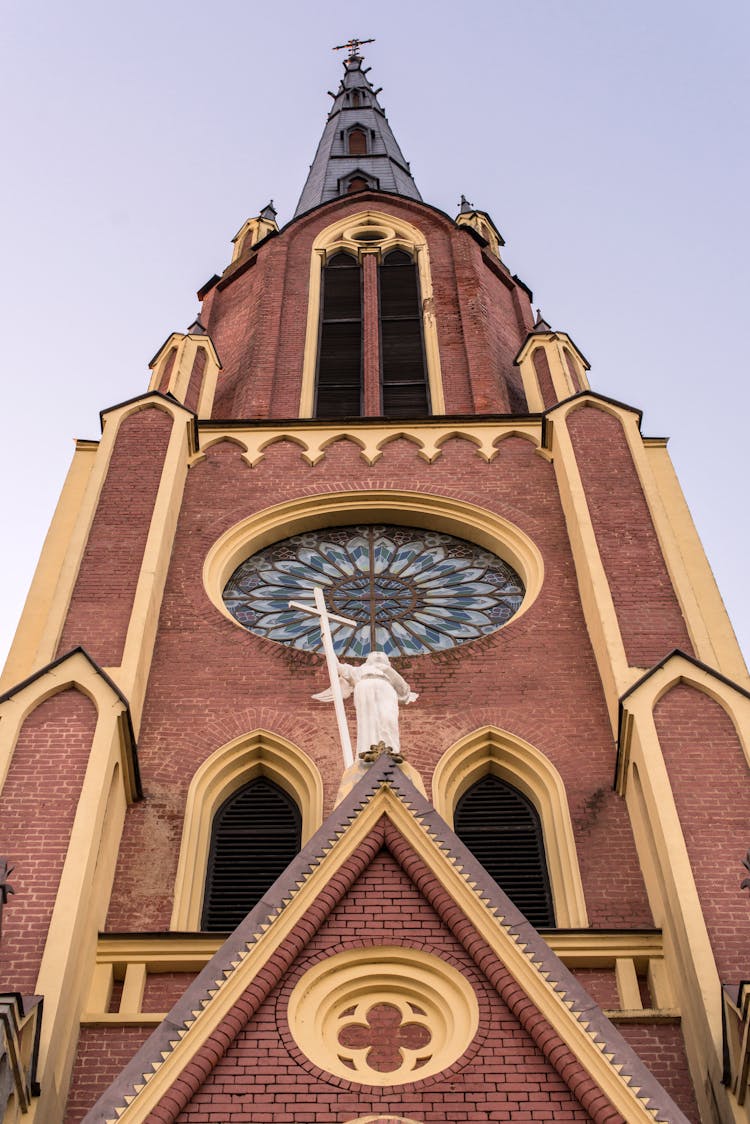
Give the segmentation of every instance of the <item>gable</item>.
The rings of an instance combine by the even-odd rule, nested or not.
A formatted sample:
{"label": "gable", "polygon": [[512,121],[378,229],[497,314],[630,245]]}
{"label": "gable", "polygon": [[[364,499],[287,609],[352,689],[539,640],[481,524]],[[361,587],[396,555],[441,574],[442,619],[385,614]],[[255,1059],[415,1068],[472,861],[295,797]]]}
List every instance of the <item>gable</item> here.
{"label": "gable", "polygon": [[[344,1105],[352,1116],[384,1113],[448,1121],[457,1105],[488,1121],[500,1110],[513,1119],[533,1102],[538,1112],[544,1106],[562,1121],[590,1121],[588,1114],[447,925],[397,863],[385,842],[237,1036],[180,1113],[183,1124],[198,1124],[217,1103],[231,1105],[232,1120],[257,1120],[260,1101],[273,1089],[273,1119],[303,1113],[309,1121],[328,1111],[340,1119]],[[313,1049],[321,1044],[316,1032],[309,1056],[302,1047],[310,1011],[294,1007],[294,1000],[315,971],[342,960],[341,971],[330,970],[330,987],[339,993],[323,1029],[328,1035],[341,1022],[343,1043],[365,1039],[373,1058],[374,1071],[361,1056],[357,1070],[344,1077],[345,1067],[331,1077],[317,1065]],[[440,970],[446,966],[467,981],[476,999],[479,1023],[465,1048],[449,1018],[456,1003]],[[426,1066],[409,1073],[397,1068],[399,1044],[429,1058],[432,1047],[440,1048],[441,1015],[450,1025],[450,1049],[440,1073],[421,1078]],[[367,1000],[355,1011],[363,980],[352,971],[353,964],[364,959],[372,973]],[[376,979],[379,961],[391,967],[400,949],[406,961],[392,978]],[[439,962],[433,984],[446,1006],[431,1003],[430,972],[432,960]],[[336,1033],[326,1045],[336,1055]],[[413,989],[409,989],[405,974],[412,973]],[[388,1022],[387,1007],[398,1014]],[[347,1055],[346,1045],[338,1045],[340,1055]],[[372,1011],[369,1024],[362,1006]],[[413,1012],[426,1011],[428,1019]]]}
{"label": "gable", "polygon": [[[360,996],[375,990],[380,1007],[384,987],[414,1006],[395,1013],[398,1032],[404,1022],[427,1023],[431,1042],[453,1040],[438,1027],[463,1003],[460,986],[442,1007],[435,997],[455,967],[459,979],[481,981],[475,992],[476,1020],[455,1057],[439,1054],[439,1071],[396,1075],[392,1085],[379,1088],[413,1093],[412,1106],[433,1085],[443,1082],[442,1094],[472,1092],[479,1113],[488,1113],[483,1067],[467,1081],[463,1074],[490,1034],[497,1035],[484,1060],[498,1066],[494,1095],[505,1102],[512,1089],[544,1104],[546,1113],[573,1112],[572,1119],[636,1123],[657,1120],[686,1124],[684,1116],[563,965],[388,757],[376,762],[256,908],[246,918],[87,1117],[85,1123],[189,1120],[193,1100],[218,1074],[225,1076],[220,1096],[227,1105],[258,1072],[243,1064],[241,1078],[236,1057],[259,1041],[288,1071],[299,1065],[307,1076],[274,1080],[262,1095],[268,1098],[253,1116],[235,1118],[259,1121],[277,1119],[275,1103],[285,1090],[302,1095],[313,1078],[334,1089],[358,1092],[350,1118],[363,1115],[360,1092],[374,1085],[337,1075],[314,1054],[311,1039],[328,1038],[363,1071],[362,1035],[373,1031],[372,1020],[356,1009]],[[350,940],[356,957],[371,957],[364,991],[353,991],[350,1004],[335,1005],[351,982],[345,971],[301,1014],[292,1012],[282,993],[309,958],[338,965],[328,946],[319,949],[314,942],[344,942],[352,925],[360,935]],[[422,958],[415,971],[399,968],[392,947],[374,944],[374,933],[416,953]],[[425,1054],[425,1034],[406,1027],[399,1043],[418,1063]],[[359,1029],[337,1044],[338,1029],[318,1024],[333,1011],[333,1017],[359,1022]],[[378,1034],[394,1033],[394,1012],[377,1011]],[[260,1010],[273,1030],[258,1038]],[[313,1038],[299,1030],[300,1019],[313,1024]],[[238,1086],[226,1080],[225,1068],[234,1065]],[[284,1039],[285,1018],[297,1052]],[[383,983],[381,962],[388,960],[390,977]],[[420,995],[414,991],[418,977],[425,985]],[[428,932],[436,948],[423,939]]]}

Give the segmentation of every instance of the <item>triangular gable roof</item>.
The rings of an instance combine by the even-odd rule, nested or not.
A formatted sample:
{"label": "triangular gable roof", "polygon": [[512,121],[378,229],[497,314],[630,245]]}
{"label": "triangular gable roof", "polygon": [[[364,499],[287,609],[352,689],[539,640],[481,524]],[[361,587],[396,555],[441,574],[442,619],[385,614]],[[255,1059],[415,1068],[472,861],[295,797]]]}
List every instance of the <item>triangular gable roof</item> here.
{"label": "triangular gable roof", "polygon": [[134,1123],[148,1120],[174,1120],[202,1084],[235,1035],[286,972],[330,912],[381,847],[383,838],[410,878],[445,921],[594,1120],[662,1121],[666,1124],[689,1124],[686,1117],[569,971],[393,761],[383,756],[370,769],[259,903],[242,922],[87,1116],[82,1124]]}

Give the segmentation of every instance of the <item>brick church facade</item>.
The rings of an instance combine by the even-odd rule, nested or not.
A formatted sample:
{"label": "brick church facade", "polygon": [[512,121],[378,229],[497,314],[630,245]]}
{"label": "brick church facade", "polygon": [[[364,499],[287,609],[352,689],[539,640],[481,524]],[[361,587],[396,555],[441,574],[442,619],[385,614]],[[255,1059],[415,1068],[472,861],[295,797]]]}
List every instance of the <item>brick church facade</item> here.
{"label": "brick church facade", "polygon": [[[4,1124],[354,1122],[651,1121],[727,1124],[750,1120],[748,893],[739,887],[748,844],[750,681],[662,441],[641,434],[639,409],[592,391],[585,357],[570,337],[532,312],[530,289],[502,263],[502,239],[489,214],[464,201],[455,219],[422,200],[354,43],[294,218],[280,230],[271,204],[241,227],[229,266],[200,289],[201,314],[186,333],[172,333],[152,362],[147,392],[103,411],[101,441],[78,443],[2,680],[0,748],[2,902],[0,1110]],[[337,655],[358,681],[345,707],[351,732],[398,697],[400,748],[387,730],[364,756],[344,761],[333,704],[311,698],[331,687],[312,594],[322,589]],[[392,661],[380,678],[362,660],[378,649]]]}

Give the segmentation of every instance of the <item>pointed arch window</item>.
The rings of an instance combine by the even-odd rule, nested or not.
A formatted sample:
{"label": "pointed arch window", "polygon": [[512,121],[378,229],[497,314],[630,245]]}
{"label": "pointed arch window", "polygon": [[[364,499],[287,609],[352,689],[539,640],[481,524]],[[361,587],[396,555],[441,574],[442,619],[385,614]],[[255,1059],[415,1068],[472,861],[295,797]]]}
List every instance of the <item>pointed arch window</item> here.
{"label": "pointed arch window", "polygon": [[301,815],[297,804],[285,791],[265,776],[260,776],[237,790],[220,806],[213,820],[201,926],[204,931],[227,931],[235,928],[297,855],[301,845]]}
{"label": "pointed arch window", "polygon": [[[374,255],[365,255],[364,269],[345,251],[335,252],[323,269],[323,277],[316,399],[316,416],[324,417],[381,416],[399,418],[421,417],[430,414],[430,405],[417,268],[410,254],[398,248],[386,254],[378,267]],[[362,348],[366,332],[371,342],[366,356]]]}
{"label": "pointed arch window", "polygon": [[428,394],[417,268],[410,255],[401,250],[394,250],[386,255],[379,269],[379,296],[380,300],[382,411],[384,416],[405,417],[423,416],[429,412]]}
{"label": "pointed arch window", "polygon": [[322,312],[320,334],[316,411],[319,416],[334,417],[359,416],[361,412],[362,376],[362,293],[361,269],[356,259],[344,251],[332,255],[323,271]]}
{"label": "pointed arch window", "polygon": [[456,834],[535,928],[552,928],[555,924],[551,889],[539,814],[529,799],[511,784],[493,774],[487,774],[472,785],[460,799],[456,807],[454,823]]}

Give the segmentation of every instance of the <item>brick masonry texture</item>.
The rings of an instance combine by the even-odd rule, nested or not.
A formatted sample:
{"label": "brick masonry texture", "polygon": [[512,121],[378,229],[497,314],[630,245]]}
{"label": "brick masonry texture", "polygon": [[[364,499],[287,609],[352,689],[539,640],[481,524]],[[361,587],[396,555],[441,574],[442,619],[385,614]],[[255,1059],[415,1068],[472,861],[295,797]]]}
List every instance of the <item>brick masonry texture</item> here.
{"label": "brick masonry texture", "polygon": [[4,800],[0,834],[0,852],[14,869],[11,879],[15,891],[3,913],[2,954],[0,961],[0,990],[34,994],[39,969],[96,723],[94,703],[75,689],[67,689],[46,700],[29,715],[22,727],[3,792]]}
{"label": "brick masonry texture", "polygon": [[612,790],[614,749],[595,664],[579,604],[576,579],[551,466],[525,439],[507,438],[491,464],[486,464],[467,441],[451,439],[434,465],[427,465],[405,439],[391,442],[374,468],[368,468],[351,442],[336,442],[316,467],[307,466],[295,445],[275,444],[253,470],[242,461],[237,446],[220,442],[190,471],[165,592],[139,743],[145,800],[129,809],[107,928],[117,930],[168,928],[187,788],[197,767],[221,745],[260,726],[282,735],[301,747],[318,765],[325,785],[325,815],[330,811],[342,771],[333,713],[309,697],[327,683],[321,658],[256,637],[224,618],[209,601],[200,578],[206,553],[220,535],[239,520],[274,503],[301,496],[352,489],[398,488],[407,480],[411,489],[466,500],[498,512],[529,534],[545,557],[545,581],[537,601],[522,617],[491,636],[443,655],[395,661],[420,698],[418,703],[402,711],[402,747],[429,787],[436,761],[458,738],[486,724],[494,724],[528,740],[551,759],[563,776],[577,839],[590,923],[603,926],[652,925],[624,803]]}
{"label": "brick masonry texture", "polygon": [[638,1054],[656,1078],[660,1082],[689,1120],[697,1123],[700,1119],[690,1078],[684,1044],[680,1027],[676,1025],[630,1024],[618,1024],[618,1029],[626,1041]]}
{"label": "brick masonry texture", "polygon": [[89,1109],[106,1089],[150,1034],[152,1028],[146,1027],[82,1027],[79,1037],[75,1070],[66,1108],[64,1124],[78,1124]]}
{"label": "brick masonry texture", "polygon": [[655,707],[655,720],[698,892],[722,984],[736,984],[748,975],[748,895],[739,889],[744,872],[741,864],[750,838],[750,818],[747,801],[739,795],[748,789],[748,765],[734,726],[719,704],[702,692],[686,684],[679,684],[671,689]]}
{"label": "brick masonry texture", "polygon": [[289,230],[260,247],[252,269],[240,269],[234,280],[211,292],[200,315],[224,364],[213,413],[216,418],[293,417],[298,413],[307,313],[311,252],[313,239],[332,223],[370,204],[385,213],[397,215],[419,228],[428,241],[447,413],[502,413],[525,408],[518,373],[512,362],[533,323],[528,299],[498,264],[489,268],[479,244],[444,215],[408,200],[359,195],[356,200],[338,200],[299,219]]}
{"label": "brick masonry texture", "polygon": [[692,646],[666,567],[645,499],[620,421],[612,415],[596,407],[584,405],[568,416],[568,424],[600,553],[609,583],[628,660],[634,666],[651,667],[676,647],[692,655]]}
{"label": "brick masonry texture", "polygon": [[100,666],[115,666],[120,664],[152,513],[172,426],[172,416],[157,407],[149,407],[126,418],[120,427],[84,553],[58,650],[62,655],[80,644]]}
{"label": "brick masonry texture", "polygon": [[[455,937],[386,850],[382,849],[302,952],[288,976],[277,985],[216,1066],[208,1080],[177,1118],[180,1124],[197,1124],[220,1119],[228,1124],[259,1124],[271,1121],[307,1122],[346,1121],[362,1115],[386,1112],[430,1121],[587,1121],[591,1119]],[[328,955],[351,948],[393,944],[411,946],[441,957],[459,969],[473,985],[480,1004],[480,1025],[477,1037],[464,1056],[444,1074],[410,1084],[379,1089],[326,1076],[299,1053],[289,1032],[285,1013],[291,989],[306,969]]]}

